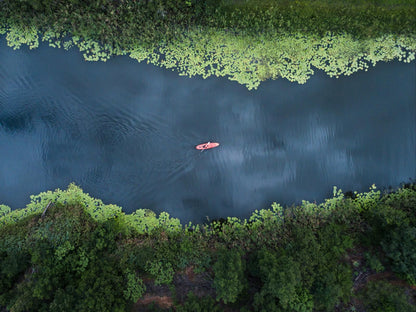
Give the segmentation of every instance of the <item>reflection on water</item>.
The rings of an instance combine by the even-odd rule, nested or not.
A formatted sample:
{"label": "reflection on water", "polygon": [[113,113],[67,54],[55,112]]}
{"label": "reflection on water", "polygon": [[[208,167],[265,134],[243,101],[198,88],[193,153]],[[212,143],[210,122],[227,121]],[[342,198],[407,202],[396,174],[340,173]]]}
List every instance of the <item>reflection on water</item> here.
{"label": "reflection on water", "polygon": [[[247,91],[244,87],[224,79],[189,79],[150,65],[140,64],[126,57],[118,57],[106,63],[88,63],[75,51],[68,52],[45,47],[32,51],[25,49],[15,51],[6,47],[3,38],[0,44],[0,202],[17,209],[28,203],[29,195],[50,189],[63,188],[73,181],[93,196],[122,206],[126,213],[141,208],[168,212],[184,221],[231,216],[246,217],[253,209],[266,208],[274,201],[286,204],[296,203],[303,199],[320,201],[331,194],[334,184],[343,189],[365,191],[373,183],[380,187],[396,186],[416,177],[415,152],[416,121],[415,64],[390,63],[377,65],[373,70],[334,80],[318,73],[303,86],[282,80],[266,82],[256,91]],[[195,150],[193,146],[209,140],[221,142],[221,147],[202,152]]]}

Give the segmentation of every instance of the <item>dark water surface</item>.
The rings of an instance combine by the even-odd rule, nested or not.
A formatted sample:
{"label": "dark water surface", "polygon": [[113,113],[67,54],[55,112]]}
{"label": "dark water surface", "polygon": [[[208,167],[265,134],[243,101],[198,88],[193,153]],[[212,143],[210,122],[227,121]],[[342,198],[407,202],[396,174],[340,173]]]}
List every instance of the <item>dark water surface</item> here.
{"label": "dark water surface", "polygon": [[[184,221],[231,216],[247,217],[254,209],[268,208],[273,201],[285,204],[299,203],[302,199],[320,201],[331,195],[334,184],[344,190],[366,191],[373,182],[380,188],[398,185],[416,177],[416,124],[415,63],[381,63],[368,71],[337,79],[318,72],[303,86],[282,79],[263,83],[256,92],[225,79],[208,79],[180,77],[174,72],[137,62],[127,57],[116,57],[105,63],[85,62],[79,52],[55,49],[44,46],[30,52],[27,48],[15,51],[7,47],[3,36],[0,42],[0,202],[14,208],[24,207],[29,201],[29,195],[56,188],[66,188],[70,182],[75,182],[91,195],[109,203],[120,205],[127,212],[142,208],[168,212]],[[200,153],[193,147],[207,140],[221,142],[221,147]]]}

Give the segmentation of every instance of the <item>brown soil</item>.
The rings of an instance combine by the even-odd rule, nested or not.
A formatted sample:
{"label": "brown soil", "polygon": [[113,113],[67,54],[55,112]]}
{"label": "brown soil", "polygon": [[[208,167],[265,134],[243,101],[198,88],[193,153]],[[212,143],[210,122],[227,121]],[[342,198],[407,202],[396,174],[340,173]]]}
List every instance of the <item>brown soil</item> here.
{"label": "brown soil", "polygon": [[[173,281],[176,294],[176,302],[180,304],[185,303],[188,294],[191,290],[197,297],[215,296],[215,292],[212,286],[212,282],[209,273],[205,272],[201,273],[195,273],[193,270],[193,266],[189,266],[182,272],[175,274]],[[149,279],[143,279],[146,286],[146,294],[138,301],[137,301],[133,307],[132,312],[141,311],[147,306],[153,303],[160,308],[166,309],[172,307],[174,304],[175,299],[169,287],[165,285],[155,285],[153,281]]]}
{"label": "brown soil", "polygon": [[169,308],[173,305],[173,301],[171,297],[167,296],[161,296],[146,294],[143,298],[138,301],[134,306],[133,311],[140,311],[146,306],[152,303],[154,303],[160,308],[165,309]]}

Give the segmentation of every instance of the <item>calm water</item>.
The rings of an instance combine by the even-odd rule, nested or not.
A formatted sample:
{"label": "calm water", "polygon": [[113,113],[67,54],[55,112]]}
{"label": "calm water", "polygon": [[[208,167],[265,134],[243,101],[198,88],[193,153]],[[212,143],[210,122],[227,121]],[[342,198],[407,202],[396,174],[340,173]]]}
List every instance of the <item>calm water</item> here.
{"label": "calm water", "polygon": [[[179,77],[176,73],[135,61],[127,57],[117,57],[105,63],[85,62],[79,52],[59,50],[43,46],[33,51],[24,48],[15,52],[6,46],[4,37],[0,40],[0,202],[14,208],[24,207],[29,201],[29,195],[56,188],[66,188],[70,182],[75,182],[87,192],[105,202],[121,205],[126,212],[141,208],[167,212],[184,220],[202,221],[207,216],[214,218],[230,216],[246,217],[255,209],[268,208],[273,201],[285,204],[299,203],[302,199],[319,201],[331,195],[334,184],[346,190],[366,191],[373,182],[380,188],[398,185],[416,177],[416,101],[415,64],[381,63],[369,71],[338,79],[329,78],[319,71],[303,86],[283,80],[265,82],[257,91],[247,91],[244,87],[225,79],[207,79]],[[207,140],[221,142],[221,147],[200,153],[193,147]]]}

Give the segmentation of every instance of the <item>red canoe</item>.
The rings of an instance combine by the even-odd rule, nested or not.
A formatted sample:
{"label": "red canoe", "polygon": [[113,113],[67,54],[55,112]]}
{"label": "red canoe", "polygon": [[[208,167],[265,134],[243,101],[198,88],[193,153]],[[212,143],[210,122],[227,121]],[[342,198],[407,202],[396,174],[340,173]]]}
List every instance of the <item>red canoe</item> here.
{"label": "red canoe", "polygon": [[201,150],[209,149],[219,146],[220,144],[215,142],[211,142],[207,143],[209,142],[201,144],[200,144],[196,146],[196,149]]}

